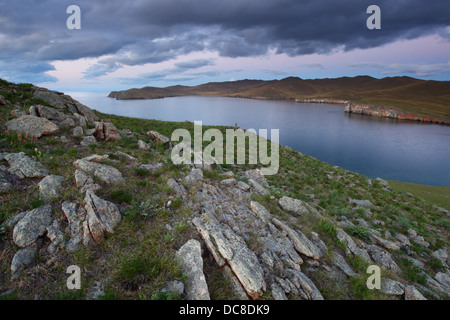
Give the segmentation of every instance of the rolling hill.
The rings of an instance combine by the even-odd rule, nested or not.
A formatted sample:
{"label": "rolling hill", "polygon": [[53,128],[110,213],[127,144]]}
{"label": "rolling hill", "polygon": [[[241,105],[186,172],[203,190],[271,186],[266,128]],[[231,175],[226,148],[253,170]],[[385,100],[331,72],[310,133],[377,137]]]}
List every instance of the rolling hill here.
{"label": "rolling hill", "polygon": [[306,99],[338,99],[347,100],[356,103],[393,107],[405,112],[436,118],[450,122],[450,81],[440,81],[422,80],[409,77],[391,77],[379,79],[367,76],[358,76],[356,77],[345,77],[330,79],[322,79],[306,80],[296,77],[289,77],[284,79],[267,81],[259,80],[243,80],[228,82],[214,82],[193,86],[172,86],[163,88],[153,87],[135,88],[123,91],[113,91],[108,96],[119,100],[132,99],[149,99],[179,96],[195,95],[206,96],[221,96],[263,99],[283,100]]}

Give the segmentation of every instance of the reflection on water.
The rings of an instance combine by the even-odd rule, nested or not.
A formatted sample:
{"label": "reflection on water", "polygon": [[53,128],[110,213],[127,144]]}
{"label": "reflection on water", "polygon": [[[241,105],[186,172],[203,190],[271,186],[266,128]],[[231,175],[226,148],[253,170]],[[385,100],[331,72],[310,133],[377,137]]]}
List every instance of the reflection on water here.
{"label": "reflection on water", "polygon": [[205,124],[234,126],[236,122],[239,127],[257,129],[280,129],[280,143],[331,164],[374,178],[379,177],[387,179],[434,185],[450,186],[450,127],[447,126],[391,119],[383,119],[360,115],[344,113],[344,106],[321,104],[303,104],[285,101],[275,101],[214,97],[179,97],[151,100],[118,100],[107,98],[107,93],[99,94],[69,93],[76,99],[90,107],[102,112],[133,117],[171,121],[200,120]]}

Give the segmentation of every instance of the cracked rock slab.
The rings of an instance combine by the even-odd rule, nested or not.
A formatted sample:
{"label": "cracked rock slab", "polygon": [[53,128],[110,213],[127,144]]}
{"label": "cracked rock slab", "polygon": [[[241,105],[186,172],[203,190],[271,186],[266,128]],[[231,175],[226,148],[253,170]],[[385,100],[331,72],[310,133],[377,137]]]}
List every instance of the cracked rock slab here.
{"label": "cracked rock slab", "polygon": [[375,245],[368,245],[367,248],[370,255],[375,262],[381,264],[382,267],[392,270],[392,271],[397,273],[401,273],[401,270],[395,262],[392,255],[388,252],[380,247],[379,247]]}
{"label": "cracked rock slab", "polygon": [[65,178],[62,176],[53,175],[49,175],[44,178],[39,182],[38,187],[39,185],[40,195],[41,199],[48,201],[59,196],[59,192],[63,186],[63,182]]}
{"label": "cracked rock slab", "polygon": [[160,143],[165,144],[170,142],[170,139],[167,137],[163,135],[156,131],[150,131],[146,133],[150,136],[150,138],[153,140]]}
{"label": "cracked rock slab", "polygon": [[105,183],[110,184],[122,182],[124,179],[121,172],[113,166],[102,164],[92,161],[88,161],[84,159],[80,159],[73,162],[76,168],[81,170],[96,177]]}
{"label": "cracked rock slab", "polygon": [[84,199],[84,207],[87,213],[86,219],[87,219],[89,230],[92,236],[93,240],[97,243],[101,242],[107,233],[113,233],[115,229],[121,220],[121,215],[118,207],[114,204],[108,201],[102,199],[95,195],[92,190],[87,190],[86,195]]}
{"label": "cracked rock slab", "polygon": [[22,133],[29,137],[38,138],[44,135],[52,134],[58,131],[59,127],[55,124],[47,119],[34,116],[30,115],[24,115],[20,117],[6,122],[7,130],[9,131],[13,131],[18,133]]}
{"label": "cracked rock slab", "polygon": [[16,274],[35,261],[38,253],[38,247],[37,243],[34,243],[29,246],[18,250],[14,256],[11,263],[11,272],[12,274]]}
{"label": "cracked rock slab", "polygon": [[201,246],[199,241],[191,239],[182,246],[176,253],[176,258],[180,261],[182,270],[184,275],[187,276],[187,281],[185,287],[185,291],[187,300],[210,300],[209,292],[205,276],[203,272],[203,260],[201,254]]}
{"label": "cracked rock slab", "polygon": [[266,284],[263,275],[263,270],[254,252],[248,248],[244,240],[240,237],[226,225],[220,224],[211,213],[206,212],[200,217],[194,218],[193,222],[196,227],[201,226],[202,229],[200,233],[204,239],[213,255],[217,256],[226,261],[241,284],[249,296],[255,299],[259,297],[262,293],[266,291]]}
{"label": "cracked rock slab", "polygon": [[334,264],[340,269],[349,277],[352,277],[357,275],[349,265],[343,256],[336,252],[334,252],[333,259]]}
{"label": "cracked rock slab", "polygon": [[16,245],[23,248],[29,246],[35,242],[41,236],[47,231],[47,227],[52,223],[52,206],[48,204],[27,212],[25,216],[15,225],[13,232],[13,239]]}
{"label": "cracked rock slab", "polygon": [[283,197],[279,199],[279,203],[283,210],[288,211],[286,212],[292,213],[298,215],[309,214],[309,211],[305,205],[303,201],[285,196],[283,196]]}
{"label": "cracked rock slab", "polygon": [[41,163],[30,157],[29,157],[22,152],[18,153],[3,153],[4,158],[9,164],[8,172],[17,176],[21,179],[28,178],[42,178],[50,174],[49,172]]}
{"label": "cracked rock slab", "polygon": [[359,256],[368,263],[371,263],[372,261],[369,255],[365,249],[358,247],[354,241],[353,241],[352,237],[345,233],[342,229],[338,228],[337,231],[337,236],[338,240],[345,244],[348,251],[349,252],[355,255]]}
{"label": "cracked rock slab", "polygon": [[296,250],[300,253],[308,257],[318,260],[321,255],[320,251],[301,231],[292,229],[288,226],[277,219],[273,218],[272,220],[275,225],[286,232],[293,243]]}
{"label": "cracked rock slab", "polygon": [[66,247],[68,251],[72,251],[76,249],[81,242],[82,244],[83,236],[83,229],[82,225],[85,218],[85,210],[78,210],[78,207],[76,203],[69,201],[64,201],[61,206],[62,210],[68,221],[68,231],[69,239],[67,243]]}

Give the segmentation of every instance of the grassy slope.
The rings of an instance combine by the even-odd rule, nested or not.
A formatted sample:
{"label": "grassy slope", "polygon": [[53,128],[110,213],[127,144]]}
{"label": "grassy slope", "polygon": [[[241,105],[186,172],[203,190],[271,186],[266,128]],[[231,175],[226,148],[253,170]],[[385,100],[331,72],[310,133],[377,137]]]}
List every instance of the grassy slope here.
{"label": "grassy slope", "polygon": [[389,185],[393,188],[397,190],[410,193],[417,197],[425,200],[435,204],[445,209],[450,210],[450,187],[446,187],[430,186],[411,183],[396,181],[389,181]]}
{"label": "grassy slope", "polygon": [[359,103],[363,103],[396,107],[406,112],[424,115],[450,121],[450,81],[427,81],[406,77],[397,77],[378,79],[366,76],[361,76],[352,78],[346,77],[334,79],[327,79],[305,80],[295,77],[291,77],[280,80],[265,81],[255,80],[244,80],[231,82],[209,83],[192,87],[176,86],[164,88],[147,87],[140,89],[131,89],[117,93],[124,98],[152,98],[168,96],[195,95],[206,95],[248,97],[263,97],[269,99],[322,98],[344,99]]}
{"label": "grassy slope", "polygon": [[[83,148],[64,143],[52,136],[44,137],[36,141],[20,139],[1,130],[0,135],[0,152],[23,152],[38,159],[54,174],[66,176],[66,186],[59,197],[52,202],[58,216],[64,219],[59,205],[65,200],[78,200],[81,204],[82,198],[73,184],[74,160],[92,154],[109,154],[111,159],[108,163],[118,168],[126,178],[126,183],[103,187],[99,194],[102,198],[119,204],[124,219],[117,229],[100,246],[92,248],[81,248],[72,253],[61,251],[56,258],[45,264],[45,257],[41,257],[41,263],[22,276],[19,282],[9,282],[9,268],[12,257],[17,249],[12,243],[11,233],[0,230],[0,293],[11,289],[15,292],[5,298],[33,298],[37,292],[42,297],[62,299],[79,299],[85,297],[87,288],[100,278],[104,280],[106,299],[156,299],[169,297],[159,294],[159,290],[170,280],[182,278],[179,268],[173,261],[174,252],[197,232],[188,224],[193,213],[165,184],[169,177],[182,177],[188,172],[188,168],[172,165],[164,147],[153,144],[154,152],[146,152],[137,148],[137,139],[150,142],[146,131],[153,129],[169,137],[175,128],[184,128],[193,131],[192,124],[139,119],[100,114],[101,119],[109,119],[120,129],[128,129],[134,132],[135,136],[123,138],[120,142],[108,142]],[[285,194],[324,208],[324,219],[316,220],[308,216],[298,217],[297,223],[305,234],[315,230],[329,247],[329,254],[321,260],[331,266],[331,252],[342,251],[342,246],[336,238],[336,229],[332,221],[345,217],[349,219],[365,217],[364,210],[356,209],[348,202],[349,198],[370,200],[374,205],[370,221],[377,220],[385,222],[387,227],[376,226],[377,231],[406,234],[409,228],[417,230],[432,246],[427,249],[417,245],[411,248],[416,258],[448,244],[449,220],[429,202],[396,190],[388,192],[376,181],[370,186],[366,177],[330,165],[282,146],[280,157],[280,169],[278,174],[269,177],[271,197],[254,196],[253,200],[260,202],[275,216],[284,218],[288,215],[281,211],[276,200]],[[321,271],[310,276],[327,299],[385,299],[378,291],[368,290],[365,285],[366,267],[360,259],[350,259],[350,263],[358,275],[338,282],[330,273]],[[0,196],[0,223],[22,211],[41,206],[37,185],[39,178],[25,183],[22,188]],[[230,289],[219,268],[205,256],[205,271],[212,298],[217,299],[232,299]],[[141,163],[165,162],[163,171],[153,174],[133,169],[124,160],[113,155],[116,149],[138,158]],[[65,268],[73,263],[83,269],[83,290],[75,294],[64,289],[67,278]],[[232,169],[236,174],[236,179],[245,181],[240,172],[252,166],[246,165],[233,168],[225,165],[210,172],[205,172],[205,182],[216,185],[222,178],[220,173]],[[405,262],[399,266],[405,271],[398,280],[410,283],[423,281],[418,272]],[[0,124],[2,128],[10,116],[11,107],[0,107]],[[364,231],[362,227],[352,233],[357,241],[359,236],[364,241]],[[433,274],[438,271],[438,267],[427,264],[426,273]],[[143,211],[140,205],[148,199],[152,206]],[[24,85],[18,95],[30,98]],[[174,202],[170,210],[163,206],[170,199]],[[73,139],[69,130],[63,130],[61,134]],[[255,238],[248,245],[258,246]],[[32,102],[22,101],[25,108]],[[167,223],[172,225],[172,231],[166,228]]]}

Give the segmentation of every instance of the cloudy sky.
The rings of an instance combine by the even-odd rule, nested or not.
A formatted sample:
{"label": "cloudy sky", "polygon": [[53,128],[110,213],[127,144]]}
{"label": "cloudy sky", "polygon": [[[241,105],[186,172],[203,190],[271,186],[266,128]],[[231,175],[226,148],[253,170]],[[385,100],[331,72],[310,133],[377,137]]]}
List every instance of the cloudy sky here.
{"label": "cloudy sky", "polygon": [[[410,76],[423,79],[450,80],[450,5],[447,0],[237,0],[110,0],[106,1],[24,0],[0,0],[0,77],[15,82],[29,82],[60,91],[108,91],[147,86],[194,85],[212,81],[226,81],[244,79],[281,79],[288,76],[296,76],[306,79],[366,75],[377,77],[398,76]],[[381,30],[369,30],[366,26],[368,6],[374,4],[381,8]],[[65,24],[70,15],[65,12],[69,5],[78,5],[81,10],[81,30],[69,30]]]}

